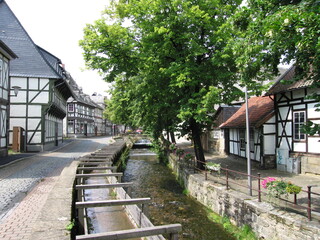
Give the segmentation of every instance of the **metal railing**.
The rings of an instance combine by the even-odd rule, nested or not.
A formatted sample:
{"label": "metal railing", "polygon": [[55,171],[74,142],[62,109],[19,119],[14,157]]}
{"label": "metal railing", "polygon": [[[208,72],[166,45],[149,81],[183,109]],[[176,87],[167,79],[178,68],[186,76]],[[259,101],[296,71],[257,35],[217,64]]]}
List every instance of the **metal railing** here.
{"label": "metal railing", "polygon": [[[198,162],[205,166],[205,162],[197,161],[195,157],[187,161],[182,158],[177,156],[179,164],[192,170],[194,173],[199,172],[205,175],[205,180],[214,180],[226,186],[226,190],[231,189],[239,191],[239,190],[247,194],[248,192],[250,193],[254,192],[256,194],[250,194],[257,197],[259,202],[263,201],[263,197],[267,197],[268,193],[261,188],[261,183],[264,179],[259,172],[257,175],[250,175],[246,173],[230,169],[226,166],[225,168],[221,167],[220,169],[220,173],[216,173],[205,169],[201,169],[197,167]],[[312,191],[312,186],[307,186],[307,190],[303,190],[298,194],[288,194],[288,199],[280,198],[276,198],[279,200],[277,204],[278,206],[286,209],[286,210],[290,209],[301,214],[307,214],[308,220],[311,221],[312,219],[312,214],[319,213],[316,215],[320,216],[320,207],[316,204],[312,203],[312,200],[317,198],[320,199],[320,194]],[[252,184],[244,184],[245,180],[250,176],[251,178]],[[213,176],[215,179],[209,179],[208,176]],[[269,200],[266,198],[265,201]]]}

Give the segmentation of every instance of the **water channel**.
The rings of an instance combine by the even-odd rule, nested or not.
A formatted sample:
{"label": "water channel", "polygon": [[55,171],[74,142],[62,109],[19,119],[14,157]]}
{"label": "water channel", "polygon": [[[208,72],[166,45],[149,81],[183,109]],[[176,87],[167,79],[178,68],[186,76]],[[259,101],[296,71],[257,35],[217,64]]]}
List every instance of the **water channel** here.
{"label": "water channel", "polygon": [[200,204],[183,193],[183,188],[179,185],[170,169],[164,165],[159,163],[156,154],[147,149],[132,149],[123,178],[123,182],[133,182],[131,197],[151,197],[152,202],[149,206],[149,218],[154,225],[158,225],[180,223],[183,229],[179,236],[179,240],[231,240],[236,239],[225,231],[221,225],[211,222],[207,217],[206,209]]}

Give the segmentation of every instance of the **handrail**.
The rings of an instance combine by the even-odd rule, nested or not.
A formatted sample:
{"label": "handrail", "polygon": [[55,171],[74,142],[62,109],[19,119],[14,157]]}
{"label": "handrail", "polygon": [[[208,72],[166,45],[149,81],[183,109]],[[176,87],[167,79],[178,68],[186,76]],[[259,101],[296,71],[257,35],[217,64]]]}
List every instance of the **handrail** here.
{"label": "handrail", "polygon": [[[262,178],[260,173],[258,173],[258,176],[238,171],[230,169],[229,170],[228,165],[226,168],[222,168],[222,167],[219,169],[225,172],[225,177],[219,177],[223,180],[225,180],[226,189],[228,190],[230,186],[230,183],[243,187],[248,189],[248,185],[246,185],[242,184],[237,181],[230,180],[230,173],[233,173],[238,174],[242,176],[249,177],[249,176],[253,179],[257,180],[257,184],[258,188],[255,188],[251,186],[251,190],[257,192],[258,196],[258,201],[261,202],[261,194],[267,195],[267,193],[261,190],[261,180],[265,179],[263,178]],[[308,190],[301,190],[301,192],[303,192],[307,194],[308,198],[307,206],[299,205],[297,202],[297,194],[293,195],[294,200],[292,201],[286,199],[280,198],[278,199],[291,204],[292,204],[291,208],[298,209],[306,209],[308,218],[311,222],[311,217],[312,211],[317,212],[319,212],[319,210],[312,208],[312,203],[311,198],[312,200],[312,195],[320,196],[320,194],[311,191],[312,186],[307,186]],[[205,180],[208,180],[208,173],[210,174],[211,171],[201,169],[197,167],[197,163],[201,163],[203,165],[207,162],[199,161],[194,157],[194,158],[190,160],[194,163],[192,164],[188,164],[188,167],[193,167],[194,172],[200,172],[200,173],[205,175]]]}

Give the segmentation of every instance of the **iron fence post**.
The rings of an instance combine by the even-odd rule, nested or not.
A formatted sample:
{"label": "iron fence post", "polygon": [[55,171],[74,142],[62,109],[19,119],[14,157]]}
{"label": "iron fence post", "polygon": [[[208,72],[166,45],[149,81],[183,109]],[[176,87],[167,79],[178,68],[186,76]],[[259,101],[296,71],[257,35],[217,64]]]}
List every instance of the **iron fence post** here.
{"label": "iron fence post", "polygon": [[307,186],[308,188],[308,218],[310,222],[311,220],[311,186]]}
{"label": "iron fence post", "polygon": [[228,174],[229,176],[228,171],[228,165],[226,168],[226,187],[227,191],[229,187],[228,184]]}
{"label": "iron fence post", "polygon": [[261,187],[260,183],[261,179],[260,180],[261,175],[262,174],[258,173],[258,201],[261,202]]}
{"label": "iron fence post", "polygon": [[205,180],[207,180],[207,170],[205,168]]}

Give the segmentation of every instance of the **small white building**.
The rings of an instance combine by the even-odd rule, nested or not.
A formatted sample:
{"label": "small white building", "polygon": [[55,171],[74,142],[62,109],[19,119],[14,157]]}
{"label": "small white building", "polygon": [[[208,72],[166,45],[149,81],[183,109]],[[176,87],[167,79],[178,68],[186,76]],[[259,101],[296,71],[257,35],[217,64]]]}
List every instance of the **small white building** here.
{"label": "small white building", "polygon": [[269,97],[253,97],[248,100],[250,134],[249,141],[246,137],[246,108],[244,103],[241,108],[219,127],[225,129],[226,149],[226,153],[235,155],[240,157],[247,158],[246,144],[250,144],[250,159],[259,162],[261,167],[268,168],[273,168],[276,166],[275,145],[275,139],[276,133],[275,124],[274,107],[273,100]]}

